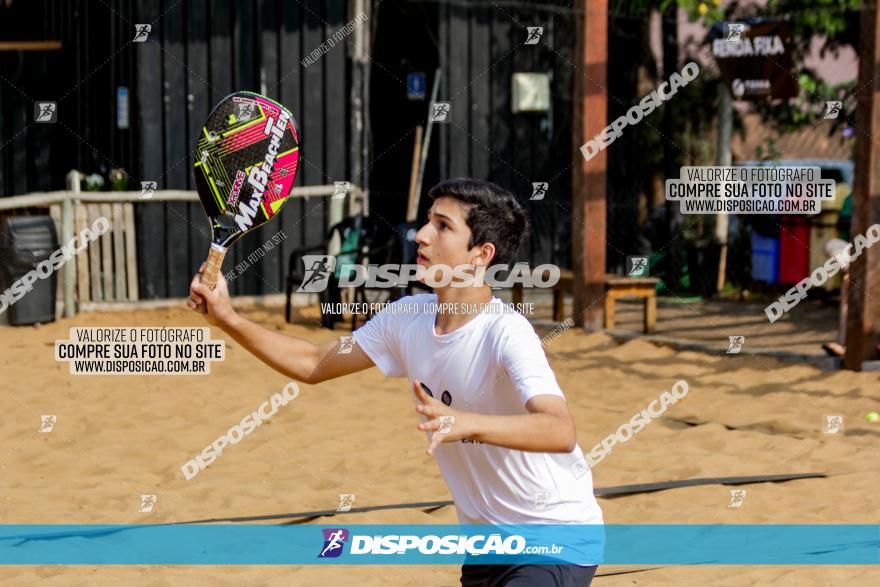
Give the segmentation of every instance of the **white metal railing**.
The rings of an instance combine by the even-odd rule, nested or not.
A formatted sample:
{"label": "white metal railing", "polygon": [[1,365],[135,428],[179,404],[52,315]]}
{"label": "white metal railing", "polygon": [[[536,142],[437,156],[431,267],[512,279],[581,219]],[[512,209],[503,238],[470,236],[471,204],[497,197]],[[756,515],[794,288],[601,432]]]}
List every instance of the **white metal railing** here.
{"label": "white metal railing", "polygon": [[[80,309],[89,308],[94,302],[121,301],[128,302],[137,301],[139,292],[136,247],[136,227],[134,217],[134,204],[147,204],[157,202],[199,202],[196,191],[178,190],[154,190],[148,199],[140,191],[100,192],[80,191],[82,174],[74,169],[67,176],[68,190],[44,192],[0,198],[0,211],[32,207],[48,207],[59,234],[61,243],[65,244],[99,217],[104,216],[111,221],[112,230],[101,237],[100,244],[92,242],[87,253],[77,255],[76,260],[65,264],[58,284],[58,298],[63,299],[64,315],[69,318],[75,315],[78,301]],[[369,192],[353,184],[347,191],[345,198],[331,199],[327,226],[340,222],[345,215],[359,209],[369,214]],[[334,185],[293,187],[288,198],[328,197],[337,193]]]}

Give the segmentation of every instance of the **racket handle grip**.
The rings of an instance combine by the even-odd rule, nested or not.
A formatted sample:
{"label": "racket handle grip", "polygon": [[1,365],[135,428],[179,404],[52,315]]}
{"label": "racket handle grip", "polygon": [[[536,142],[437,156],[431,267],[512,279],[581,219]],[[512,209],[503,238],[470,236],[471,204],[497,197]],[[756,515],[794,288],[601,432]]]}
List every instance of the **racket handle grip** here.
{"label": "racket handle grip", "polygon": [[218,245],[212,244],[206,263],[206,268],[201,278],[202,283],[213,289],[219,280],[223,260],[226,253],[226,249]]}

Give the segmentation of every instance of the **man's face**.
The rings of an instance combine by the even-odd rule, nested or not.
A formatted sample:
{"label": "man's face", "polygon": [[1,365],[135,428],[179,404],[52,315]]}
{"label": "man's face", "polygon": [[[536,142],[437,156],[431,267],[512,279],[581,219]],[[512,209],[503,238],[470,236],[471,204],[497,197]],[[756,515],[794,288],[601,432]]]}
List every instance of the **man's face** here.
{"label": "man's face", "polygon": [[[428,212],[428,221],[417,233],[415,239],[419,246],[417,264],[427,267],[434,265],[446,265],[450,267],[467,264],[487,266],[494,255],[495,247],[489,242],[469,249],[468,244],[471,237],[471,231],[466,222],[467,206],[450,197],[441,197],[436,199]],[[440,271],[435,271],[435,280],[439,280],[442,274]]]}

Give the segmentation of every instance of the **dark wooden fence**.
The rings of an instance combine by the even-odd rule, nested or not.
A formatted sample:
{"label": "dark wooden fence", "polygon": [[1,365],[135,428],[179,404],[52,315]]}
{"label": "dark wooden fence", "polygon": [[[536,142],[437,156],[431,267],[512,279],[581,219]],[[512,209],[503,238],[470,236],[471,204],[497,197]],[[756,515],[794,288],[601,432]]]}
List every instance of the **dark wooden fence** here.
{"label": "dark wooden fence", "polygon": [[[439,8],[440,55],[446,77],[440,99],[452,102],[452,123],[440,125],[440,176],[471,176],[490,179],[512,190],[529,211],[534,233],[520,252],[520,258],[534,264],[552,262],[569,267],[571,239],[571,217],[572,103],[574,30],[572,13],[525,3],[442,3]],[[550,73],[551,108],[548,113],[513,113],[511,106],[511,78],[514,72]],[[544,199],[531,201],[532,182],[549,182],[549,189]],[[526,45],[527,27],[543,26],[541,41],[533,45]]]}
{"label": "dark wooden fence", "polygon": [[[298,119],[303,137],[303,152],[297,185],[320,185],[349,179],[349,163],[347,47],[342,43],[305,68],[300,61],[348,21],[346,0],[72,0],[63,2],[14,2],[11,8],[0,7],[0,40],[59,39],[61,51],[0,51],[0,196],[63,188],[65,173],[74,167],[88,174],[122,167],[130,174],[132,190],[142,181],[156,180],[158,189],[193,189],[192,151],[199,128],[215,103],[234,89],[262,92],[286,104]],[[138,235],[141,299],[185,296],[190,277],[209,249],[209,228],[198,203],[139,204]],[[327,219],[326,198],[292,199],[275,221],[245,239],[230,251],[225,269],[235,265],[281,229],[288,237],[232,285],[234,294],[278,293],[282,290],[287,261],[291,249],[322,242]],[[33,101],[50,100],[58,102],[58,123],[33,124]],[[129,89],[130,128],[116,128],[117,90],[121,86]],[[152,25],[146,42],[133,42],[137,24]]]}
{"label": "dark wooden fence", "polygon": [[[303,139],[298,185],[320,185],[348,179],[348,90],[346,46],[339,45],[305,68],[300,61],[348,21],[345,0],[286,2],[279,0],[183,0],[168,7],[159,2],[140,2],[136,12],[136,23],[157,22],[150,34],[154,39],[137,47],[137,110],[141,119],[142,177],[159,181],[159,187],[192,187],[192,146],[200,127],[215,102],[237,89],[264,93],[285,104],[298,119]],[[144,276],[149,288],[146,297],[182,295],[188,283],[179,277],[189,275],[208,250],[207,229],[201,210],[195,204],[171,204],[145,208],[141,222],[144,245],[154,241],[165,246],[153,246],[152,267],[147,266]],[[287,260],[292,249],[322,242],[326,224],[326,198],[291,200],[273,222],[245,238],[230,251],[228,266],[233,266],[281,229],[287,236],[279,248],[232,285],[234,293],[258,294],[282,292]]]}
{"label": "dark wooden fence", "polygon": [[[407,72],[426,72],[429,94],[435,69],[440,66],[442,76],[438,100],[451,103],[451,123],[435,124],[424,184],[425,191],[439,179],[461,176],[492,180],[514,192],[530,213],[535,233],[520,251],[520,259],[533,263],[554,262],[567,266],[570,258],[570,207],[572,150],[571,135],[574,30],[572,10],[546,3],[442,0],[423,2],[384,0],[376,11],[376,33],[373,48],[371,100],[373,159],[370,182],[372,208],[393,224],[403,220],[414,127],[427,121],[428,101],[409,102],[404,98]],[[511,107],[511,77],[514,72],[548,73],[551,77],[551,107],[548,113],[513,113]],[[530,201],[533,182],[549,182],[549,192],[543,200]],[[529,26],[541,26],[544,30],[539,44],[525,45]],[[429,204],[423,196],[419,212],[423,214]]]}
{"label": "dark wooden fence", "polygon": [[[156,181],[159,188],[193,189],[192,150],[198,130],[213,104],[236,88],[261,92],[281,101],[296,115],[303,131],[303,148],[298,186],[352,179],[350,104],[353,66],[348,38],[305,68],[300,61],[353,17],[347,0],[36,0],[0,8],[0,31],[6,39],[60,39],[62,50],[0,53],[0,196],[63,188],[65,173],[74,167],[87,173],[121,167],[131,175],[133,189],[142,181]],[[570,197],[572,152],[571,131],[574,32],[572,13],[544,3],[382,0],[366,25],[373,31],[369,117],[371,149],[365,163],[372,211],[391,228],[404,219],[414,127],[426,121],[428,102],[405,100],[406,71],[420,70],[427,73],[429,88],[436,66],[444,71],[439,100],[453,102],[452,123],[435,125],[424,189],[442,177],[469,176],[493,180],[514,191],[530,213],[535,232],[519,255],[524,261],[569,264],[571,221]],[[185,296],[190,276],[208,251],[208,226],[197,203],[139,204],[138,235],[141,299]],[[232,248],[225,269],[231,268],[280,229],[288,238],[232,284],[233,294],[280,293],[291,249],[321,242],[327,221],[326,198],[290,201],[278,219]],[[552,76],[550,113],[511,113],[511,77],[514,72],[546,72]],[[57,100],[59,117],[57,124],[34,124],[32,110],[36,100]],[[130,128],[117,128],[117,88],[129,88]],[[540,44],[525,45],[527,26],[545,27]],[[545,199],[531,202],[532,182],[550,182]],[[152,25],[146,42],[133,42],[138,23]]]}

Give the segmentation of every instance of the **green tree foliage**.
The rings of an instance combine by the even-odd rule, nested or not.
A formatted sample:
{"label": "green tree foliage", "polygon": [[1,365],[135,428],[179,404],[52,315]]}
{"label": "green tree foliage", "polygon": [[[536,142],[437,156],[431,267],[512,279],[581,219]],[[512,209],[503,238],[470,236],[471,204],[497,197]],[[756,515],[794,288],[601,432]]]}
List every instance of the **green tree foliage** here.
{"label": "green tree foliage", "polygon": [[819,77],[816,71],[806,65],[806,59],[817,46],[820,58],[837,56],[842,48],[851,47],[858,55],[859,47],[859,21],[862,1],[855,0],[772,0],[762,6],[754,2],[733,2],[722,11],[719,7],[700,10],[709,3],[694,0],[678,0],[678,5],[687,10],[692,20],[702,19],[708,27],[719,21],[745,21],[761,17],[786,19],[790,34],[790,48],[800,89],[799,96],[789,101],[768,101],[754,103],[755,110],[765,122],[779,132],[791,132],[816,123],[823,115],[826,101],[839,100],[843,102],[843,111],[829,126],[829,135],[839,134],[842,126],[854,126],[855,118],[857,79],[838,84],[831,84]]}

